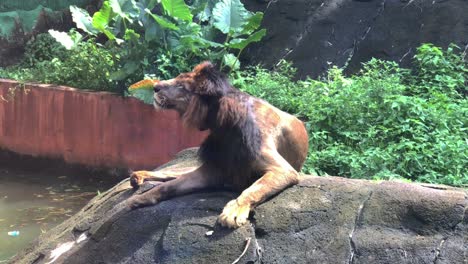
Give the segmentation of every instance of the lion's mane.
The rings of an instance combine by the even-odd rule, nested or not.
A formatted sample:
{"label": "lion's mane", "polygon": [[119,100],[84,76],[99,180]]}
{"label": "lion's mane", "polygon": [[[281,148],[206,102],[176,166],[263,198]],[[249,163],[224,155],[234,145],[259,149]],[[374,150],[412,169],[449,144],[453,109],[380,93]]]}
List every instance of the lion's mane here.
{"label": "lion's mane", "polygon": [[203,162],[223,172],[225,180],[237,188],[245,188],[251,181],[252,170],[251,162],[258,159],[262,142],[260,129],[253,110],[253,101],[251,96],[233,87],[223,73],[216,70],[212,64],[208,66],[203,64],[202,70],[195,69],[193,96],[183,117],[185,123],[203,130],[209,129],[210,133],[199,149],[199,156]]}

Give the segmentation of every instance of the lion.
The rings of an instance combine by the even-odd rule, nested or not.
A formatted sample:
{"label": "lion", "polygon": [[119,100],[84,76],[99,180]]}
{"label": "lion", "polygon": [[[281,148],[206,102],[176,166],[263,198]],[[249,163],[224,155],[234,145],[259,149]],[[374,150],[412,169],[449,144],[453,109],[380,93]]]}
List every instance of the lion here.
{"label": "lion", "polygon": [[182,73],[174,79],[160,81],[154,85],[154,109],[173,109],[179,113],[184,124],[202,130],[209,130],[209,134],[200,147],[198,153],[202,165],[193,171],[179,175],[165,175],[156,171],[135,171],[130,176],[130,183],[136,189],[146,180],[162,182],[150,190],[141,194],[134,194],[128,201],[130,209],[157,204],[164,200],[209,188],[220,188],[242,192],[237,198],[227,203],[217,220],[224,227],[236,228],[247,223],[250,211],[263,202],[288,187],[297,184],[301,177],[299,173],[304,163],[308,150],[308,136],[303,122],[294,116],[282,111],[266,102],[234,88],[225,76],[210,62],[203,62],[195,67],[192,72]]}

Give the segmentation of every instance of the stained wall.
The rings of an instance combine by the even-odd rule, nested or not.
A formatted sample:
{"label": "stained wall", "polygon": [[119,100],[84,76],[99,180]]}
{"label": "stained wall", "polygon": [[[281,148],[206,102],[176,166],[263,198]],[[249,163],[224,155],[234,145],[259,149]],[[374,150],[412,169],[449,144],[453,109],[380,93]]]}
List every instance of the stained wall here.
{"label": "stained wall", "polygon": [[155,111],[152,106],[143,103],[133,98],[125,98],[106,92],[90,92],[62,86],[42,85],[31,84],[21,85],[17,82],[0,79],[0,148],[9,150],[21,154],[62,159],[67,162],[100,167],[113,167],[137,169],[150,169],[169,161],[179,151],[188,147],[198,146],[207,134],[184,126],[175,111]]}

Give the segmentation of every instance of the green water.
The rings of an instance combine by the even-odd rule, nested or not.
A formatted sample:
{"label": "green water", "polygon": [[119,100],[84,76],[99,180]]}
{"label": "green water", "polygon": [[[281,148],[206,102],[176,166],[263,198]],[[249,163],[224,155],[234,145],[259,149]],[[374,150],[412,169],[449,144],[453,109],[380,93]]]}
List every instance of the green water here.
{"label": "green water", "polygon": [[[2,263],[25,247],[42,233],[57,225],[78,211],[92,198],[100,192],[107,190],[119,180],[110,177],[91,175],[85,172],[57,172],[49,169],[45,170],[37,169],[32,170],[0,167],[0,263]],[[20,235],[16,237],[8,236],[8,231],[20,230]]]}

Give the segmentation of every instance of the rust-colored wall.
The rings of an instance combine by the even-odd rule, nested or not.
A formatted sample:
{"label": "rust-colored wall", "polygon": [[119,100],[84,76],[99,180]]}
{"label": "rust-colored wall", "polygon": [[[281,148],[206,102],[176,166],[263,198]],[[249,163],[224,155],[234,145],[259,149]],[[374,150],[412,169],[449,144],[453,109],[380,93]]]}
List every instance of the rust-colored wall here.
{"label": "rust-colored wall", "polygon": [[[105,92],[89,92],[61,86],[26,84],[23,89],[17,82],[0,79],[0,109],[0,148],[7,149],[22,154],[45,157],[62,158],[67,162],[102,167],[113,167],[137,169],[151,169],[168,161],[179,151],[185,148],[199,145],[207,134],[183,126],[177,114],[172,111],[155,111],[152,106],[144,104],[133,98],[124,98]],[[15,88],[15,94],[13,99],[8,97],[9,89]]]}

